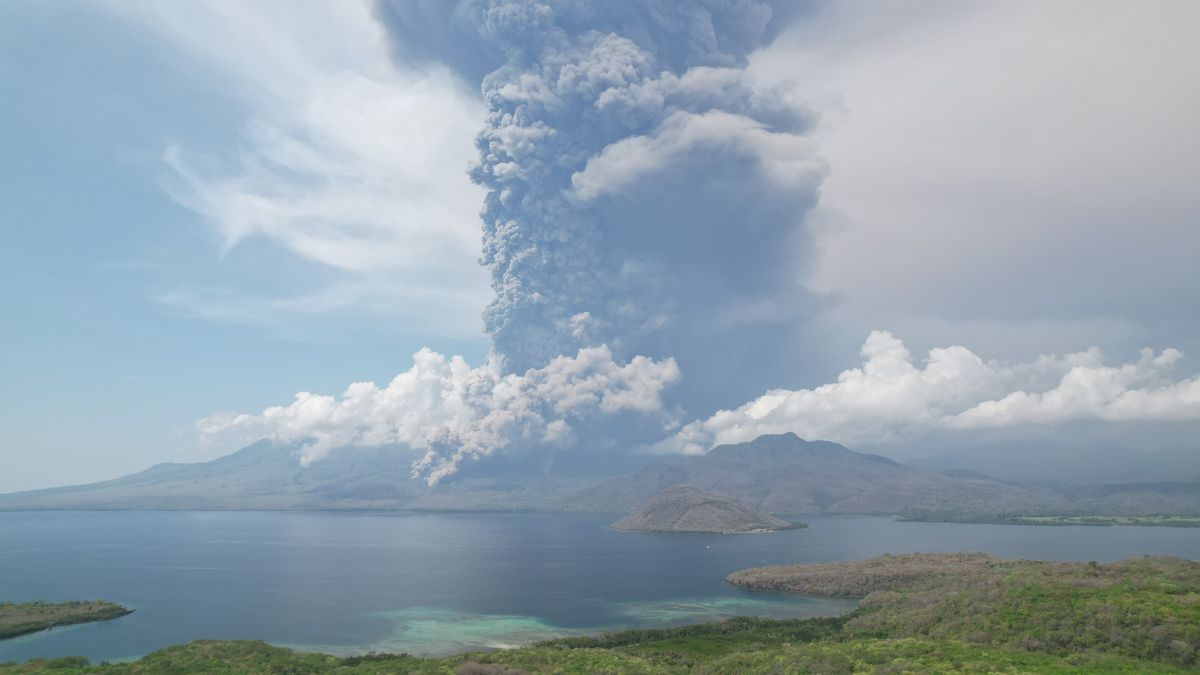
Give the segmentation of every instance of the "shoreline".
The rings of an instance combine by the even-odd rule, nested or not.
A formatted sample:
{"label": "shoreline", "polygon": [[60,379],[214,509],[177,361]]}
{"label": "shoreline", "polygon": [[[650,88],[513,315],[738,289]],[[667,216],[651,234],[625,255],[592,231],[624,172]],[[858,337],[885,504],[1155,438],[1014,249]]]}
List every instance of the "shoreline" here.
{"label": "shoreline", "polygon": [[131,614],[135,610],[107,601],[86,601],[46,602],[35,601],[23,603],[0,602],[0,640],[9,639],[58,627],[111,620]]}
{"label": "shoreline", "polygon": [[[975,553],[913,553],[834,563],[814,563],[745,569],[727,576],[727,582],[738,588],[815,596],[864,598],[858,609],[844,616],[778,620],[744,617],[658,629],[634,629],[538,642],[520,648],[466,652],[443,658],[423,658],[401,653],[375,653],[346,657],[291,649],[253,640],[231,641],[198,640],[158,650],[128,664],[96,664],[81,656],[0,664],[0,673],[35,673],[57,668],[81,672],[346,672],[350,673],[721,672],[809,671],[868,672],[890,662],[900,672],[1190,672],[1200,665],[1200,639],[1195,630],[1200,614],[1200,563],[1170,556],[1141,556],[1111,563],[1016,560]],[[1095,610],[1119,602],[1121,614]],[[1120,617],[1121,634],[1113,638],[1113,617]]]}
{"label": "shoreline", "polygon": [[944,523],[990,525],[1015,525],[1041,527],[1081,526],[1088,527],[1153,527],[1200,528],[1200,516],[1113,516],[1025,515],[963,516],[935,514],[896,515],[895,522]]}

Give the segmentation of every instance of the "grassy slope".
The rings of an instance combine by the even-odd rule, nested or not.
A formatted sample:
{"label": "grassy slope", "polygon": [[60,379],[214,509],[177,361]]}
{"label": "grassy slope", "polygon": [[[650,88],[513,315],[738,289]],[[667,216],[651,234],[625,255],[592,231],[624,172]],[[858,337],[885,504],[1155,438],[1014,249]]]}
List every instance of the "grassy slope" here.
{"label": "grassy slope", "polygon": [[907,637],[962,640],[972,643],[1064,656],[1101,652],[1195,669],[1200,648],[1200,563],[1167,557],[1134,558],[1109,564],[1018,561],[1003,560],[980,554],[914,554],[847,563],[762,568],[733,574],[728,581],[744,588],[864,597],[861,608],[845,624],[843,635],[856,638]]}
{"label": "grassy slope", "polygon": [[96,673],[466,673],[692,673],[811,672],[839,673],[872,672],[885,668],[890,672],[1130,672],[1180,672],[1173,667],[1102,654],[1089,654],[1067,659],[1045,654],[945,640],[905,639],[839,639],[836,630],[822,638],[805,637],[781,639],[780,633],[812,621],[764,621],[741,619],[698,626],[696,634],[677,636],[671,631],[635,631],[610,644],[602,641],[588,646],[556,642],[519,649],[463,655],[434,660],[395,655],[340,658],[322,654],[301,653],[255,641],[231,642],[199,641],[158,651],[130,664],[88,666],[85,659],[58,659],[0,668],[5,673],[77,672]]}
{"label": "grassy slope", "polygon": [[571,638],[518,649],[434,659],[389,655],[343,659],[321,654],[303,654],[257,642],[196,642],[155,652],[132,664],[89,666],[82,660],[41,661],[0,667],[0,673],[49,671],[124,673],[343,672],[347,673],[666,672],[1175,672],[1196,669],[1200,637],[1200,564],[1171,558],[1140,558],[1104,565],[1003,561],[978,554],[891,556],[871,561],[749,570],[730,577],[740,586],[865,596],[863,607],[848,617],[781,621],[742,619],[662,630],[628,631],[592,638]]}
{"label": "grassy slope", "polygon": [[73,601],[58,603],[37,602],[25,603],[0,603],[0,639],[43,630],[51,627],[111,619],[123,616],[132,611],[114,603],[103,601]]}

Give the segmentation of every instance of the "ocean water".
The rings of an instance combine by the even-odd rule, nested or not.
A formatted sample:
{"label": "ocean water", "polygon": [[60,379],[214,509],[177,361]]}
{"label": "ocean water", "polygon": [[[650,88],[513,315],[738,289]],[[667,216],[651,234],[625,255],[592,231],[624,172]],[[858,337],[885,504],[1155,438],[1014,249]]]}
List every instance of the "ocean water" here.
{"label": "ocean water", "polygon": [[854,601],[742,592],[722,582],[727,573],[750,566],[843,560],[914,551],[979,551],[1015,558],[1109,561],[1147,553],[1200,558],[1200,529],[1140,527],[1044,527],[893,522],[887,517],[805,516],[809,529],[750,535],[655,534],[624,532],[606,528],[613,516],[576,514],[203,512],[0,512],[0,600],[110,599],[135,609],[134,614],[112,621],[64,627],[0,642],[0,662],[81,654],[96,661],[134,658],[159,648],[196,639],[260,639],[297,648],[347,654],[384,651],[439,655],[627,627],[658,627],[742,615],[797,617],[840,614],[854,608]]}

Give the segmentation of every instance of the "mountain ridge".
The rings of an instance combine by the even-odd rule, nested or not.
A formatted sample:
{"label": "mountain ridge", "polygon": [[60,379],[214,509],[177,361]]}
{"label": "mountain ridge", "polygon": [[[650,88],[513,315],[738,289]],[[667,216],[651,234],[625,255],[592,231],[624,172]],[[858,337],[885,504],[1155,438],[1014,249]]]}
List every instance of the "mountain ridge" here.
{"label": "mountain ridge", "polygon": [[746,443],[721,445],[702,455],[649,465],[632,475],[607,479],[568,496],[566,510],[628,510],[671,484],[687,484],[734,499],[769,513],[859,513],[894,514],[914,511],[937,512],[965,509],[972,513],[1004,513],[1040,505],[1048,509],[1061,508],[1060,499],[1053,493],[995,482],[954,478],[907,467],[882,456],[857,453],[830,441],[806,441],[790,433],[764,435]]}
{"label": "mountain ridge", "polygon": [[306,466],[297,461],[300,448],[263,439],[221,458],[201,463],[161,463],[134,474],[91,484],[0,494],[0,510],[439,510],[627,512],[671,486],[687,484],[768,513],[880,514],[948,518],[993,515],[1200,515],[1200,483],[1141,482],[1055,489],[1040,485],[1023,484],[968,469],[924,470],[879,455],[859,453],[829,441],[805,441],[792,433],[765,435],[744,443],[719,445],[703,455],[661,457],[624,474],[602,478],[552,473],[553,462],[511,460],[494,475],[461,475],[432,488],[410,477],[410,465],[419,453],[396,447],[340,449]]}

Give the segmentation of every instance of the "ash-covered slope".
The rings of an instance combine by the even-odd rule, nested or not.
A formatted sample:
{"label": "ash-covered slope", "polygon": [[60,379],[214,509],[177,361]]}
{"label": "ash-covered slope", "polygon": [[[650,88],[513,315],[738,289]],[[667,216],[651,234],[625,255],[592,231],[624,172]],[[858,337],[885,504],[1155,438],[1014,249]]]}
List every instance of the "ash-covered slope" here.
{"label": "ash-covered slope", "polygon": [[688,486],[681,485],[669,488],[646,502],[629,514],[611,525],[617,529],[663,532],[687,532],[738,533],[788,529],[796,526],[789,522],[751,508],[740,502]]}
{"label": "ash-covered slope", "polygon": [[1064,501],[1055,493],[987,480],[963,479],[906,467],[882,457],[857,453],[835,443],[820,441],[807,442],[791,433],[764,436],[746,443],[719,446],[705,455],[650,465],[635,474],[609,479],[572,493],[562,504],[563,508],[584,511],[626,511],[669,486],[686,484],[730,498],[770,513],[874,513],[878,514],[917,513],[991,514],[1062,511]]}

